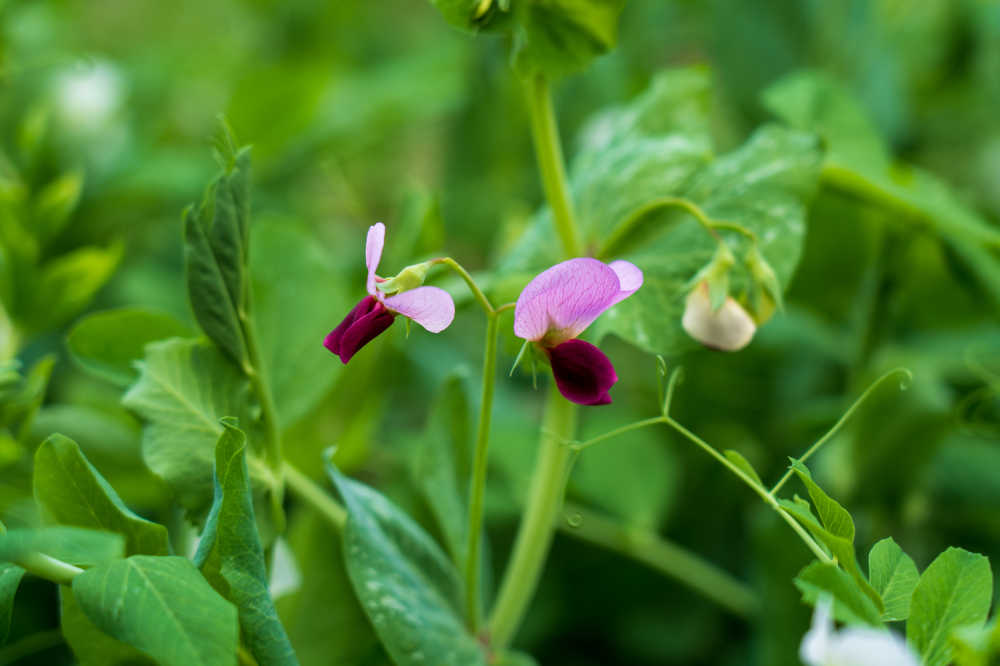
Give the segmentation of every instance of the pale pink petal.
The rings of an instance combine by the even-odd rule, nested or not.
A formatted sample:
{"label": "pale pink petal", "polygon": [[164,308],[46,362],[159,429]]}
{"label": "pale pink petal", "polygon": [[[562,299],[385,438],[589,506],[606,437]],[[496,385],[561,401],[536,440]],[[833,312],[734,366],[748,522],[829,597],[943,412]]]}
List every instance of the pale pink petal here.
{"label": "pale pink petal", "polygon": [[618,275],[619,280],[620,290],[614,299],[612,304],[617,303],[626,298],[639,289],[643,283],[643,273],[638,267],[628,261],[618,260],[607,265]]}
{"label": "pale pink petal", "polygon": [[370,227],[367,233],[365,249],[366,264],[368,271],[366,286],[367,292],[372,295],[376,295],[375,278],[375,272],[379,264],[384,246],[385,236],[385,227],[383,223],[379,222]]}
{"label": "pale pink petal", "polygon": [[445,291],[436,287],[422,286],[382,299],[383,304],[390,310],[407,317],[415,321],[430,332],[437,333],[448,327],[454,319],[455,307],[451,296]]}
{"label": "pale pink petal", "polygon": [[515,309],[514,331],[517,336],[529,340],[538,341],[545,338],[545,344],[553,346],[577,336],[605,310],[612,305],[620,290],[619,279],[615,271],[602,262],[591,258],[574,258],[556,265],[539,274],[527,285],[518,298]]}

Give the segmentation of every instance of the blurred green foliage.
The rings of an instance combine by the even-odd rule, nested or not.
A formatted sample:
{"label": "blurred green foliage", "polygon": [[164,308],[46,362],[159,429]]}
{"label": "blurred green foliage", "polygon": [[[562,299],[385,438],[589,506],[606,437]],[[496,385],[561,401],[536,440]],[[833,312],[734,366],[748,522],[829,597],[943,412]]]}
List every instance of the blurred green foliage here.
{"label": "blurred green foliage", "polygon": [[[503,34],[461,32],[449,27],[430,3],[246,0],[8,1],[0,3],[0,518],[11,529],[38,523],[30,489],[35,449],[54,431],[70,436],[131,509],[170,526],[174,553],[187,554],[192,533],[164,486],[141,462],[139,421],[119,404],[120,387],[86,373],[88,350],[65,338],[82,313],[120,307],[141,308],[151,330],[194,330],[182,285],[181,209],[201,197],[216,168],[209,154],[219,112],[226,114],[238,138],[253,145],[252,270],[254,299],[274,319],[259,323],[264,361],[276,390],[289,459],[316,479],[322,478],[321,451],[336,442],[338,467],[380,489],[452,549],[455,536],[435,533],[433,517],[452,511],[426,495],[427,438],[449,427],[432,408],[437,395],[455,402],[455,371],[477,372],[483,325],[478,313],[462,307],[446,337],[392,328],[344,368],[319,343],[363,291],[363,230],[379,219],[388,223],[387,272],[440,253],[456,257],[504,294],[505,284],[488,269],[509,262],[542,199],[519,84],[509,65]],[[880,389],[809,466],[819,483],[850,510],[860,553],[890,534],[923,570],[949,544],[1000,559],[1000,114],[1000,5],[990,0],[766,0],[631,0],[620,13],[616,48],[558,84],[556,100],[569,161],[588,159],[587,118],[635,98],[665,67],[701,67],[711,124],[698,130],[714,155],[739,148],[764,121],[780,121],[822,137],[827,156],[808,210],[801,258],[778,253],[783,280],[791,273],[787,306],[736,356],[696,350],[667,360],[686,369],[671,413],[710,443],[739,452],[771,483],[871,382],[889,368],[905,365],[915,376],[907,392]],[[655,530],[751,584],[768,613],[742,619],[658,572],[591,545],[558,536],[542,586],[517,643],[545,664],[794,664],[810,612],[791,581],[810,557],[795,537],[716,464],[666,430],[649,430],[583,452],[570,485],[570,499],[635,526]],[[382,664],[386,659],[346,580],[338,549],[309,510],[292,505],[288,539],[307,584],[276,602],[302,663]],[[498,568],[506,558],[530,475],[543,393],[520,371],[498,382],[488,498],[489,565]],[[580,440],[658,413],[653,357],[611,335],[604,346],[621,376],[612,407],[583,412]],[[59,600],[50,586],[23,583],[14,603],[11,643],[58,626]],[[71,651],[59,640],[22,663],[72,663]],[[135,347],[104,374],[128,382]],[[509,367],[519,346],[508,330],[501,341],[500,367]],[[295,371],[267,365],[289,347],[301,357]],[[607,329],[642,345],[620,322]],[[72,595],[62,598],[63,615],[72,615]]]}

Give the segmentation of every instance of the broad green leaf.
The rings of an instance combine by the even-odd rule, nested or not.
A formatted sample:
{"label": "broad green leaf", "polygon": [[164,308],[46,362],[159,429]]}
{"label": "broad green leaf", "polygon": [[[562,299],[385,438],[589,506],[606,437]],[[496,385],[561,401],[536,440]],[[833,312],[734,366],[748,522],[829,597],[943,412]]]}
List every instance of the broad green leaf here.
{"label": "broad green leaf", "polygon": [[177,556],[161,557],[136,555],[124,560],[85,571],[74,579],[72,588],[77,602],[92,622],[109,635],[143,651],[165,666],[221,666],[235,664],[239,632],[236,609],[214,591],[189,560]]}
{"label": "broad green leaf", "polygon": [[611,50],[617,42],[618,18],[626,0],[515,0],[510,7],[514,18],[512,56],[514,67],[523,74],[531,75],[536,73],[551,77],[563,76],[585,68],[594,58]]}
{"label": "broad green leaf", "polygon": [[74,565],[83,566],[95,565],[124,557],[124,539],[120,534],[76,527],[54,526],[50,527],[11,529],[0,535],[0,561],[10,561],[15,562],[34,553],[41,553]]}
{"label": "broad green leaf", "polygon": [[884,606],[882,617],[883,621],[893,621],[904,620],[909,616],[911,597],[919,579],[919,573],[914,562],[895,542],[892,538],[888,537],[879,541],[872,547],[868,557],[869,580],[882,599]]}
{"label": "broad green leaf", "polygon": [[201,538],[195,560],[221,594],[237,606],[243,638],[259,664],[298,664],[298,660],[278,617],[268,589],[268,572],[254,514],[252,491],[246,460],[247,444],[245,434],[225,419],[225,429],[218,442],[215,454],[215,499]]}
{"label": "broad green leaf", "polygon": [[251,237],[254,250],[250,260],[253,291],[253,316],[260,343],[262,360],[275,402],[280,425],[284,428],[292,425],[308,414],[328,391],[339,375],[338,364],[329,364],[330,356],[320,343],[353,304],[345,298],[345,290],[334,259],[308,235],[285,224],[261,224],[253,229]]}
{"label": "broad green leaf", "polygon": [[249,204],[249,149],[243,149],[211,187],[201,205],[186,209],[183,222],[185,246],[186,280],[188,295],[195,316],[204,333],[241,367],[249,361],[244,329],[246,311]]}
{"label": "broad green leaf", "polygon": [[[756,131],[743,146],[693,172],[684,185],[676,189],[648,193],[647,206],[660,200],[696,205],[710,220],[737,223],[757,236],[760,252],[775,271],[779,284],[787,285],[797,264],[805,234],[806,204],[811,197],[817,181],[820,153],[815,137],[774,126],[767,126]],[[644,350],[671,355],[696,345],[681,328],[681,319],[691,279],[711,260],[717,246],[711,235],[689,215],[673,204],[651,208],[639,218],[645,228],[626,234],[628,219],[611,222],[616,228],[607,235],[623,252],[603,255],[606,259],[621,258],[630,260],[645,272],[643,288],[598,319],[598,333],[612,332]],[[737,257],[737,266],[730,275],[732,283],[731,293],[738,296],[749,288],[748,276],[739,264],[746,253],[746,242],[734,233],[721,232]],[[642,239],[640,246],[629,249],[628,244]]]}
{"label": "broad green leaf", "polygon": [[802,593],[804,601],[814,605],[821,594],[826,593],[833,597],[833,615],[837,620],[851,624],[863,624],[880,627],[882,623],[880,619],[880,613],[872,601],[858,586],[853,578],[835,565],[814,561],[799,573],[794,582]]}
{"label": "broad green leaf", "polygon": [[413,473],[414,481],[428,505],[444,537],[444,542],[454,561],[460,561],[466,547],[467,517],[466,503],[469,472],[471,468],[470,451],[472,433],[466,379],[463,374],[453,374],[445,383],[432,407],[425,430],[413,445]]}
{"label": "broad green leaf", "polygon": [[54,434],[44,441],[36,451],[33,483],[35,500],[52,521],[59,524],[98,529],[121,534],[125,537],[127,554],[166,555],[169,551],[166,527],[139,517],[127,508],[115,491],[83,455],[76,443],[62,435]]}
{"label": "broad green leaf", "polygon": [[150,657],[137,649],[110,636],[99,629],[86,615],[76,601],[71,587],[60,587],[60,629],[80,666],[88,666],[151,665],[155,663]]}
{"label": "broad green leaf", "polygon": [[[123,403],[146,421],[143,437],[143,456],[150,469],[172,487],[185,507],[196,512],[206,510],[212,501],[213,487],[212,473],[216,443],[224,428],[218,420],[226,416],[236,417],[245,429],[256,422],[257,408],[252,405],[248,381],[215,347],[196,340],[172,339],[148,345],[145,360],[140,364],[140,379],[124,396]],[[252,455],[248,459],[251,476],[268,488],[273,485],[272,475],[262,461]]]}
{"label": "broad green leaf", "polygon": [[339,535],[332,532],[327,521],[307,506],[291,513],[287,537],[304,582],[296,591],[275,600],[279,614],[302,664],[363,664],[367,666],[386,666],[390,663],[352,589],[347,573]]}
{"label": "broad green leaf", "polygon": [[8,634],[15,596],[21,580],[25,571],[18,566],[5,562],[0,562],[0,646],[5,645]]}
{"label": "broad green leaf", "polygon": [[375,490],[345,477],[330,465],[329,472],[343,499],[348,511],[348,519],[343,532],[343,547],[347,570],[356,594],[390,656],[400,666],[429,663],[462,666],[487,663],[477,640],[467,633],[460,616],[460,586],[457,571],[433,540],[409,517]]}
{"label": "broad green leaf", "polygon": [[138,375],[134,362],[143,358],[145,344],[166,338],[190,336],[192,331],[169,315],[140,308],[121,308],[87,315],[76,323],[67,335],[67,346],[73,359],[85,370],[123,387],[133,383]]}
{"label": "broad green leaf", "polygon": [[957,628],[967,625],[980,625],[985,622],[990,607],[992,594],[992,574],[987,557],[952,547],[940,554],[923,573],[913,592],[907,627],[907,640],[922,656],[922,664],[929,666],[945,666],[951,661],[952,649],[950,642],[951,633]]}
{"label": "broad green leaf", "polygon": [[41,331],[56,328],[76,315],[89,304],[96,293],[111,277],[123,254],[123,245],[117,243],[107,248],[84,247],[53,259],[42,266],[37,283],[33,287],[29,312],[25,316],[26,328],[33,331]]}
{"label": "broad green leaf", "polygon": [[756,482],[759,486],[763,487],[763,483],[759,475],[748,460],[740,452],[730,449],[723,451],[727,459],[735,465],[749,477]]}

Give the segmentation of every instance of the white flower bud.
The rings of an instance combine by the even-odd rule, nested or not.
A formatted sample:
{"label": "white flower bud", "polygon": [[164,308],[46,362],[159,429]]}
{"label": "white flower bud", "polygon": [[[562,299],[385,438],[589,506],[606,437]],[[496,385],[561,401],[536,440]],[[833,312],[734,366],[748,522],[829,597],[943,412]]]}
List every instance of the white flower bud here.
{"label": "white flower bud", "polygon": [[848,627],[838,632],[834,630],[831,614],[831,602],[829,597],[823,596],[816,602],[812,626],[804,637],[800,649],[800,656],[803,662],[809,666],[918,666],[919,660],[902,638],[892,632],[864,627]]}
{"label": "white flower bud", "polygon": [[683,328],[691,337],[708,347],[725,351],[736,351],[743,348],[751,341],[756,330],[756,325],[752,318],[742,306],[731,297],[727,297],[717,310],[712,310],[708,282],[702,281],[688,295],[682,321]]}

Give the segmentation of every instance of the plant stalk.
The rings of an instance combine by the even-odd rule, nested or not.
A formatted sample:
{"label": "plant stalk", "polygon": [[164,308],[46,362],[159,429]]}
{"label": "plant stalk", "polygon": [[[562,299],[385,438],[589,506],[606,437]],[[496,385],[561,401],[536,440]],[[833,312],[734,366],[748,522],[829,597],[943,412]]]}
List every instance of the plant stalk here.
{"label": "plant stalk", "polygon": [[550,386],[543,426],[540,449],[527,502],[512,554],[507,566],[489,624],[489,637],[491,645],[498,650],[508,646],[521,623],[536,589],[551,543],[574,452],[566,443],[574,432],[576,411],[574,405],[561,396],[554,382]]}
{"label": "plant stalk", "polygon": [[472,479],[470,485],[467,543],[464,566],[466,601],[466,616],[470,630],[474,633],[478,631],[481,619],[480,588],[480,566],[481,540],[483,527],[484,497],[487,477],[488,449],[496,371],[496,359],[499,317],[493,312],[487,315],[487,326],[483,365],[482,391],[475,446]]}
{"label": "plant stalk", "polygon": [[526,83],[526,94],[536,155],[545,195],[551,209],[555,228],[563,247],[564,255],[569,258],[583,255],[583,247],[578,227],[574,216],[572,202],[566,175],[558,129],[548,80],[541,74],[530,77]]}

